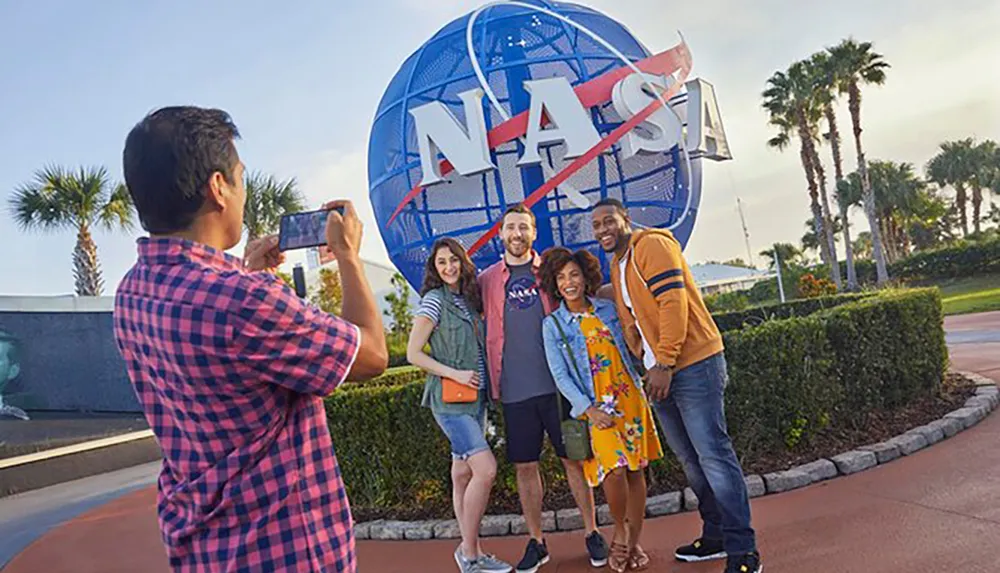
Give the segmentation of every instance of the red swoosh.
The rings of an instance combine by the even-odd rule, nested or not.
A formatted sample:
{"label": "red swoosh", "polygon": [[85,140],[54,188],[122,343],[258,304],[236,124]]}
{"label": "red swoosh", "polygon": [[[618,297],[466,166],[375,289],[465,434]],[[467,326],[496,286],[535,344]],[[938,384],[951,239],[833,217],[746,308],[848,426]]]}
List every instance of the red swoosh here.
{"label": "red swoosh", "polygon": [[[617,82],[631,74],[633,70],[627,66],[621,66],[578,86],[574,90],[583,107],[588,108],[605,103],[611,99],[612,89]],[[670,75],[679,70],[684,70],[685,78],[691,67],[691,57],[685,42],[674,47],[635,63],[640,70],[647,73]],[[488,134],[488,144],[490,149],[494,149],[527,133],[529,111],[524,111],[492,129]],[[419,195],[424,188],[417,183],[405,196],[388,220],[387,225],[391,225],[403,208]],[[455,169],[447,159],[440,161],[439,170],[443,176]]]}
{"label": "red swoosh", "polygon": [[[579,157],[525,198],[523,204],[530,208],[546,195],[588,163],[619,140],[626,134],[641,123],[662,106],[661,99],[656,99],[640,112],[614,130],[597,144],[583,155]],[[499,220],[494,223],[493,227],[478,239],[468,250],[470,256],[483,246],[498,233],[501,221]],[[667,100],[675,95],[683,84],[690,69],[682,69],[682,73],[679,79],[663,96],[662,100]]]}

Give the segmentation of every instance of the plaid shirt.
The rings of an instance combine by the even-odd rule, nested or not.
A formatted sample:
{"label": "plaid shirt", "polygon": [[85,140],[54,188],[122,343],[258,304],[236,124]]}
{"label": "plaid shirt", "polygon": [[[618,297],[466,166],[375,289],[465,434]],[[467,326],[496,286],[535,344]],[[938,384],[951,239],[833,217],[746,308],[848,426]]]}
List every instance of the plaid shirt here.
{"label": "plaid shirt", "polygon": [[329,432],[322,397],[332,392],[347,376],[359,349],[360,333],[357,327],[305,303],[272,274],[246,271],[240,260],[206,246],[178,239],[142,239],[138,243],[139,259],[117,289],[114,316],[115,336],[137,396],[165,457],[158,482],[158,510],[161,533],[173,571],[245,573],[262,571],[327,572],[356,570],[351,514]]}

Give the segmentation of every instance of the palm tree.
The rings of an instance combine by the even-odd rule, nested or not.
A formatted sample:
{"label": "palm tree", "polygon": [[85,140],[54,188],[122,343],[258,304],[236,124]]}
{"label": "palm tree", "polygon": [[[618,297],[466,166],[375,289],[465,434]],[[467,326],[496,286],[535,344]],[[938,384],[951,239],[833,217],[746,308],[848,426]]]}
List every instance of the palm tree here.
{"label": "palm tree", "polygon": [[[803,251],[811,251],[817,249],[821,246],[819,237],[816,233],[813,219],[810,217],[804,224],[806,231],[803,235],[800,241]],[[830,223],[834,234],[842,232],[842,219],[837,215]]]}
{"label": "palm tree", "polygon": [[[947,221],[943,218],[945,209],[943,201],[928,189],[926,182],[919,178],[914,171],[912,164],[873,160],[868,165],[869,178],[876,203],[877,227],[882,234],[884,246],[890,263],[909,253],[912,245],[922,249],[935,244],[946,234]],[[851,206],[861,204],[861,177],[857,171],[846,176],[840,190],[844,200]]]}
{"label": "palm tree", "polygon": [[840,137],[834,105],[838,94],[838,69],[828,52],[820,52],[813,55],[811,61],[815,72],[814,79],[816,84],[817,94],[827,124],[828,132],[823,136],[830,143],[835,173],[835,197],[838,203],[840,220],[844,222],[841,226],[845,247],[847,279],[847,289],[852,291],[857,290],[858,286],[848,214],[849,205],[840,199],[839,192],[844,179]]}
{"label": "palm tree", "polygon": [[973,210],[973,221],[975,234],[979,234],[981,230],[983,191],[995,188],[998,182],[1000,175],[1000,148],[995,141],[986,140],[976,146],[972,153],[974,176],[971,181]]}
{"label": "palm tree", "polygon": [[758,254],[768,259],[768,268],[772,269],[776,268],[776,256],[781,262],[783,267],[790,265],[802,263],[803,254],[797,247],[789,243],[775,243],[771,249],[762,251]]}
{"label": "palm tree", "polygon": [[880,54],[875,53],[870,42],[857,42],[851,38],[847,38],[838,45],[827,50],[837,71],[835,76],[839,93],[847,93],[857,156],[857,162],[861,180],[864,210],[871,228],[873,247],[878,284],[883,285],[888,279],[884,248],[878,227],[875,202],[868,176],[868,172],[861,140],[861,84],[882,85],[886,77],[885,70],[890,67]]}
{"label": "palm tree", "polygon": [[77,230],[77,240],[73,256],[75,284],[75,291],[78,296],[100,296],[104,290],[97,250],[90,231],[95,225],[110,230],[132,228],[134,213],[130,195],[124,185],[112,182],[106,169],[102,167],[80,168],[76,173],[58,166],[48,166],[35,172],[33,180],[18,187],[8,202],[11,215],[22,230],[50,231],[71,228]]}
{"label": "palm tree", "polygon": [[298,189],[294,178],[279,182],[274,176],[256,172],[245,176],[246,200],[244,212],[244,226],[247,231],[249,241],[278,232],[282,214],[304,211],[306,202],[304,196]]}
{"label": "palm tree", "polygon": [[[822,168],[817,172],[818,158],[815,146],[821,112],[816,100],[810,70],[805,62],[796,62],[786,72],[776,71],[768,81],[768,87],[761,93],[764,100],[763,106],[770,116],[769,123],[778,129],[778,134],[768,141],[768,146],[781,150],[788,148],[793,131],[800,142],[800,157],[806,176],[817,235],[826,236],[825,219],[819,198],[818,173],[822,173]],[[828,241],[822,241],[821,252],[824,262],[830,263],[831,269],[836,266],[836,255],[830,252]]]}
{"label": "palm tree", "polygon": [[[968,200],[967,187],[976,181],[976,153],[973,138],[968,138],[958,141],[947,141],[940,144],[940,151],[926,165],[927,178],[940,186],[952,186],[956,191],[955,207],[959,215],[963,236],[967,236],[969,232],[968,218],[966,208],[966,204]],[[978,207],[982,198],[980,189],[979,194],[979,204],[974,203],[974,225],[977,221]]]}

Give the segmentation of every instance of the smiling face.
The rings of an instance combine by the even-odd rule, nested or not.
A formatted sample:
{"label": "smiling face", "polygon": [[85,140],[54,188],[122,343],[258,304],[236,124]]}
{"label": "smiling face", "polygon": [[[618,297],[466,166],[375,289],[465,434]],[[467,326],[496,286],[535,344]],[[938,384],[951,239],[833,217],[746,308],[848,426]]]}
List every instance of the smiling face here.
{"label": "smiling face", "polygon": [[447,246],[443,246],[435,253],[434,262],[435,268],[443,283],[450,287],[457,287],[461,276],[461,259]]}
{"label": "smiling face", "polygon": [[616,252],[623,249],[627,244],[628,237],[631,233],[631,222],[627,214],[623,213],[614,206],[603,205],[594,209],[592,216],[593,231],[595,238],[605,252]]}
{"label": "smiling face", "polygon": [[512,256],[517,258],[524,257],[532,247],[536,236],[535,226],[531,216],[523,213],[508,213],[503,220],[500,235],[506,251]]}
{"label": "smiling face", "polygon": [[574,261],[570,261],[562,267],[556,275],[556,283],[560,296],[568,303],[572,303],[579,300],[586,295],[586,280],[583,272],[580,266]]}

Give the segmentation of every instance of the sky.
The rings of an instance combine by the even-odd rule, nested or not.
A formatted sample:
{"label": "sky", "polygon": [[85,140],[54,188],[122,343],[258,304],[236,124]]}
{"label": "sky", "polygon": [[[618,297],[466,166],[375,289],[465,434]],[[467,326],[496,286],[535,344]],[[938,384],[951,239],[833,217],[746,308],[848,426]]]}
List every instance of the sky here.
{"label": "sky", "polygon": [[[281,3],[258,0],[104,0],[95,3],[66,0],[0,1],[0,235],[0,295],[57,295],[73,293],[72,256],[76,232],[26,233],[17,228],[7,211],[7,198],[43,165],[106,166],[114,178],[121,180],[121,152],[127,131],[148,112],[165,105],[192,104],[229,110],[244,136],[237,146],[248,169],[296,178],[312,206],[337,197],[353,198],[367,223],[362,257],[388,263],[367,198],[367,147],[372,118],[382,93],[402,62],[441,27],[484,2],[459,0],[291,0]],[[870,41],[892,66],[884,87],[865,88],[862,111],[867,157],[912,162],[920,172],[941,141],[969,137],[1000,139],[999,0],[816,1],[812,0],[710,0],[682,3],[671,0],[588,0],[582,2],[623,23],[654,53],[676,45],[680,30],[694,55],[693,76],[713,83],[734,160],[706,165],[700,216],[685,253],[691,262],[747,257],[735,196],[742,198],[755,262],[762,263],[757,253],[775,241],[799,243],[810,205],[796,148],[778,154],[764,145],[771,134],[760,106],[760,93],[771,73],[849,36]],[[131,232],[95,232],[108,295],[135,260],[135,239],[144,233],[138,226]],[[850,134],[846,104],[839,109],[841,133]],[[845,169],[855,168],[853,146],[846,142]],[[852,216],[856,232],[868,228],[860,211]]]}

